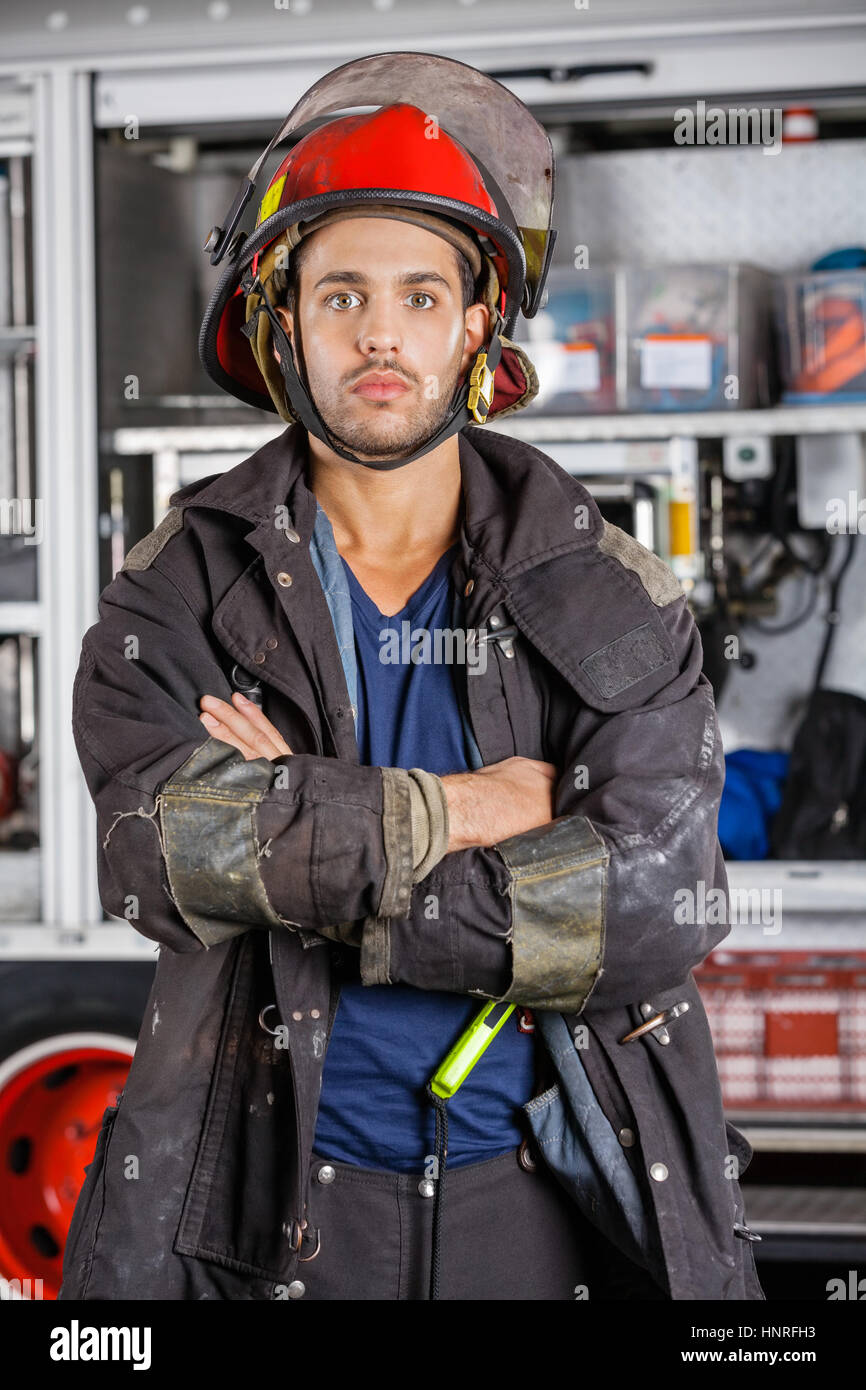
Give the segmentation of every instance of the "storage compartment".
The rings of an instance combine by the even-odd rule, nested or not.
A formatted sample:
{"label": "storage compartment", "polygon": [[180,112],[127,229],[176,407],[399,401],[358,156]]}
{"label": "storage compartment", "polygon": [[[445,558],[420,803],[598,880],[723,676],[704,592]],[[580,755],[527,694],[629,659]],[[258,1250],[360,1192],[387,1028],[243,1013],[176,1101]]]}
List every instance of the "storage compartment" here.
{"label": "storage compartment", "polygon": [[531,321],[519,320],[515,334],[526,346],[539,378],[539,395],[528,409],[537,413],[566,415],[616,411],[616,366],[615,271],[608,269],[579,270],[567,267],[553,267],[549,273],[547,284],[548,296],[545,306]]}
{"label": "storage compartment", "polygon": [[624,273],[626,354],[626,408],[631,411],[686,411],[754,408],[771,405],[770,332],[771,276],[757,267],[733,264],[722,266],[711,265],[630,267]]}
{"label": "storage compartment", "polygon": [[781,276],[775,285],[774,301],[778,327],[780,361],[784,402],[866,402],[866,268]]}

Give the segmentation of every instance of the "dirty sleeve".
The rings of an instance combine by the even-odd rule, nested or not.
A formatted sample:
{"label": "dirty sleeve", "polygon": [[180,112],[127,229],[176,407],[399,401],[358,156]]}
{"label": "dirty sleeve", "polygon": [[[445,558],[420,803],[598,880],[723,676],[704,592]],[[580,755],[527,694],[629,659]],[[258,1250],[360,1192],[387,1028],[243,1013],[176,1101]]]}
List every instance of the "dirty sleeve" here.
{"label": "dirty sleeve", "polygon": [[[178,951],[197,950],[256,927],[314,932],[379,913],[402,915],[407,911],[417,861],[413,846],[411,779],[408,770],[353,765],[338,759],[298,753],[281,769],[268,758],[246,760],[237,749],[208,735],[199,718],[201,694],[231,700],[231,687],[213,642],[176,585],[153,564],[143,569],[121,570],[99,597],[99,620],[84,635],[73,691],[72,725],[76,748],[97,815],[97,867],[101,900],[109,913],[128,920],[139,932]],[[259,816],[267,811],[268,836],[260,834]]]}

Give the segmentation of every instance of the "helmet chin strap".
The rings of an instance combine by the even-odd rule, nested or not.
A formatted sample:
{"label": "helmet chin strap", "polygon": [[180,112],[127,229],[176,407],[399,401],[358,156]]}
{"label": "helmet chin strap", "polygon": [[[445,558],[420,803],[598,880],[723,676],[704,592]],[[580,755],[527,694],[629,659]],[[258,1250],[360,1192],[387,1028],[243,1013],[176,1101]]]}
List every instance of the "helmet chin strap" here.
{"label": "helmet chin strap", "polygon": [[373,460],[360,458],[333,439],[300,378],[294,364],[292,348],[279,317],[270,303],[258,275],[241,283],[245,294],[258,293],[261,302],[241,330],[250,339],[256,331],[259,312],[266,312],[270,320],[272,336],[280,354],[279,364],[289,402],[304,427],[339,456],[378,471],[388,471],[401,467],[430,452],[470,423],[484,423],[493,395],[493,375],[501,357],[499,330],[503,321],[498,309],[494,310],[494,326],[489,347],[479,349],[472,368],[454,394],[448,415],[440,428],[412,454],[396,460]]}

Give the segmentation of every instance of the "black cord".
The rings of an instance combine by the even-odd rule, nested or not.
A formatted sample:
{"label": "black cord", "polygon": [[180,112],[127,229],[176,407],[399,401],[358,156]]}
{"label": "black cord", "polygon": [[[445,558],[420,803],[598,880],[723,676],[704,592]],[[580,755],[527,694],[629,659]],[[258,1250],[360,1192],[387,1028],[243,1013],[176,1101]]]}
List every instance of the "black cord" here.
{"label": "black cord", "polygon": [[848,546],[846,555],[831,583],[829,603],[826,615],[826,632],[813,683],[813,692],[819,689],[833,639],[841,618],[838,604],[839,592],[842,579],[853,558],[856,539],[856,533],[847,534]]}
{"label": "black cord", "polygon": [[[793,460],[793,451],[785,453],[778,466],[773,482],[770,504],[770,534],[751,559],[751,568],[761,558],[770,541],[777,540],[797,570],[804,571],[813,580],[809,597],[803,611],[794,618],[780,625],[767,625],[757,618],[745,619],[742,626],[752,626],[766,636],[784,635],[803,625],[813,613],[817,602],[819,589],[818,580],[827,569],[833,552],[830,537],[826,533],[822,538],[822,556],[818,562],[812,563],[808,557],[798,554],[791,542],[784,510],[786,488]],[[743,591],[743,597],[748,600],[758,594],[763,586],[759,584]],[[831,595],[831,607],[835,603]]]}
{"label": "black cord", "polygon": [[811,586],[810,595],[806,605],[802,612],[793,619],[782,624],[770,626],[755,618],[748,620],[749,624],[765,635],[773,636],[788,633],[805,623],[814,611],[818,596],[818,575],[809,571]]}
{"label": "black cord", "polygon": [[428,1082],[426,1088],[427,1094],[435,1108],[435,1152],[436,1162],[435,1201],[433,1219],[433,1235],[431,1265],[430,1300],[439,1300],[441,1243],[441,1225],[444,1200],[444,1187],[447,1152],[447,1101],[433,1092],[432,1085]]}
{"label": "black cord", "polygon": [[823,537],[823,558],[817,565],[813,565],[807,558],[798,554],[791,543],[790,532],[785,511],[786,490],[794,458],[793,448],[788,447],[784,452],[773,480],[770,502],[770,521],[771,535],[780,542],[789,558],[799,567],[817,575],[826,568],[831,554],[830,537],[825,533]]}

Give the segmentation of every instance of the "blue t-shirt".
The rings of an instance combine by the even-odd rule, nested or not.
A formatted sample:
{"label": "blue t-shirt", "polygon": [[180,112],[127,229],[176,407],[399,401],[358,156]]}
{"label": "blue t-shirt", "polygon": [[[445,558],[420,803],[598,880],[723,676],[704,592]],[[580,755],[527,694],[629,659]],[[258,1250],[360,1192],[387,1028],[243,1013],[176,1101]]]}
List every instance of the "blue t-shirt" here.
{"label": "blue t-shirt", "polygon": [[[344,982],[325,1061],[314,1147],[316,1154],[362,1167],[421,1173],[434,1148],[435,1113],[424,1090],[428,1080],[485,1001],[481,998],[398,985],[363,986],[359,975]],[[361,765],[421,768],[441,776],[470,769],[452,665],[436,660],[435,630],[450,628],[454,547],[445,553],[402,611],[392,616],[382,615],[343,560],[351,597],[358,671],[357,730]],[[533,1035],[520,1032],[515,1010],[449,1104],[448,1164],[456,1167],[485,1160],[516,1148],[526,1132],[518,1122],[518,1108],[531,1097],[534,1083]],[[418,628],[431,633],[430,660],[400,662],[400,653],[417,650]],[[397,661],[382,661],[379,653],[396,654]],[[441,650],[447,658],[449,644],[444,640]],[[389,643],[385,628],[397,633]],[[405,643],[403,622],[410,623]]]}

